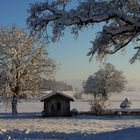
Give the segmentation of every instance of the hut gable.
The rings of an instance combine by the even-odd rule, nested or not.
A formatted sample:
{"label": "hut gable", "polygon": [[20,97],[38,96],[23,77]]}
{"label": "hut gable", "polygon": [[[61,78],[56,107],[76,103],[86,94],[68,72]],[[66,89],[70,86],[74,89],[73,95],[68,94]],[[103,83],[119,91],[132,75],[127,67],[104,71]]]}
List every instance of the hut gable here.
{"label": "hut gable", "polygon": [[70,116],[70,101],[74,101],[74,98],[65,94],[61,92],[53,92],[41,98],[41,102],[44,102],[44,105],[43,116],[47,116],[51,117],[50,116],[54,117],[59,116]]}
{"label": "hut gable", "polygon": [[49,99],[50,98],[54,96],[61,96],[67,99],[67,100],[74,101],[74,98],[61,92],[57,91],[56,92],[52,92],[45,96],[41,98],[41,102],[42,102]]}

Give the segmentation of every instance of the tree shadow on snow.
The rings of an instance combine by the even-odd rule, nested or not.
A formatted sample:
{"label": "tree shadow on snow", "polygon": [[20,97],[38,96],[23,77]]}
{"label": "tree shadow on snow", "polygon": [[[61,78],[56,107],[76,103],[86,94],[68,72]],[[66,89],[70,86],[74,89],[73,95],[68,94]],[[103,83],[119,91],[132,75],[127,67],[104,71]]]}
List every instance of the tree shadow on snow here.
{"label": "tree shadow on snow", "polygon": [[123,115],[125,116],[121,115],[120,116],[118,115],[83,115],[79,116],[73,117],[73,119],[82,119],[80,120],[85,119],[91,120],[89,119],[100,120],[129,120],[136,119],[140,119],[140,115]]}
{"label": "tree shadow on snow", "polygon": [[55,119],[59,119],[64,120],[62,119],[73,120],[93,120],[91,119],[96,120],[129,120],[136,119],[140,119],[140,115],[130,116],[128,115],[124,116],[120,116],[116,115],[115,117],[115,115],[111,116],[107,115],[106,117],[106,115],[104,116],[88,115],[73,116],[71,117],[42,117],[42,116],[41,112],[22,112],[17,114],[17,116],[13,117],[11,113],[12,112],[3,112],[5,113],[0,113],[0,119],[53,119],[51,120]]}
{"label": "tree shadow on snow", "polygon": [[5,139],[9,137],[16,140],[139,140],[140,138],[140,127],[131,127],[133,128],[128,128],[114,131],[110,132],[96,133],[98,134],[90,133],[83,133],[79,132],[71,133],[55,132],[39,132],[31,131],[31,132],[27,130],[22,131],[20,130],[8,130],[2,133],[0,133],[0,139]]}
{"label": "tree shadow on snow", "polygon": [[42,118],[41,115],[41,113],[39,112],[26,112],[18,113],[16,117],[15,115],[13,118],[12,113],[8,112],[4,113],[0,113],[0,119],[29,119]]}

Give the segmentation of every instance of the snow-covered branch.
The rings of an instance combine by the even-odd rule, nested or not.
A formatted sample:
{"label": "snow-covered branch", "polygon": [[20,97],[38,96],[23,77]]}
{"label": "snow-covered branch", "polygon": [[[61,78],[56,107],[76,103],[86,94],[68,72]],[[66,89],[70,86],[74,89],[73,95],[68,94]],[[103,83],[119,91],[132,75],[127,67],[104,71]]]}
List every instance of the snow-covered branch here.
{"label": "snow-covered branch", "polygon": [[[72,9],[66,9],[68,8],[63,9],[61,6],[61,2],[57,1],[57,4],[53,4],[56,2],[50,2],[52,3],[47,2],[37,3],[32,5],[29,11],[30,15],[27,20],[27,23],[32,30],[36,33],[41,32],[45,30],[51,25],[52,27],[53,41],[55,41],[59,39],[67,27],[71,27],[72,33],[77,34],[80,29],[92,26],[96,23],[103,23],[103,28],[102,32],[109,38],[103,42],[108,46],[116,45],[117,46],[114,52],[114,54],[118,48],[118,50],[124,47],[133,39],[129,39],[137,37],[140,32],[140,20],[139,1],[135,0],[131,1],[132,0],[126,0],[122,1],[118,0],[100,1],[90,0],[86,1],[86,0],[83,2],[79,2],[78,6]],[[100,42],[95,40],[95,41],[92,42],[96,42],[96,46],[91,47],[98,55],[98,52],[103,50],[107,50],[104,44],[104,49],[100,47]],[[132,34],[128,37],[126,37],[126,34]],[[110,51],[106,51],[106,54],[109,53],[111,54]],[[127,40],[122,41],[121,37]],[[96,48],[99,43],[99,47],[97,50]],[[120,42],[122,43],[117,43]]]}
{"label": "snow-covered branch", "polygon": [[136,61],[134,60],[140,60],[140,46],[134,48],[137,49],[138,49],[135,55],[130,59],[130,63],[132,64]]}

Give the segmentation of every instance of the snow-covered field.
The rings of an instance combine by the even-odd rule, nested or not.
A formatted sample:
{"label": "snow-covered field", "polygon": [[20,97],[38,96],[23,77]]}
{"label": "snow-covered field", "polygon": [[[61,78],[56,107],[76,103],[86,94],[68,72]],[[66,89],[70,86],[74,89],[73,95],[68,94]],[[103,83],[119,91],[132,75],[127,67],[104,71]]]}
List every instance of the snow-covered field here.
{"label": "snow-covered field", "polygon": [[[9,138],[13,139],[22,140],[59,140],[65,139],[63,140],[140,140],[140,116],[82,116],[63,118],[44,118],[40,116],[44,104],[38,101],[26,102],[25,101],[18,104],[18,108],[19,114],[17,118],[12,118],[10,112],[10,108],[6,109],[2,107],[0,109],[0,140],[5,140]],[[132,103],[132,108],[140,108],[140,95],[137,93],[124,93],[124,94],[114,97],[112,95],[111,99],[110,108],[119,108],[119,103],[120,105],[121,100],[128,96]],[[71,108],[77,108],[80,110],[89,110],[90,106],[87,102],[78,102],[71,103]],[[130,96],[126,95],[130,94]]]}
{"label": "snow-covered field", "polygon": [[139,140],[140,138],[140,120],[139,122],[140,117],[133,117],[129,116],[125,117],[103,117],[83,116],[79,116],[81,117],[67,118],[41,118],[37,117],[31,118],[29,117],[25,118],[25,117],[18,119],[14,119],[8,118],[10,119],[1,118],[0,121],[0,127],[1,125],[0,134],[0,138],[1,140],[5,140],[9,136],[15,139],[36,139],[55,138],[62,138],[66,140],[119,140]]}

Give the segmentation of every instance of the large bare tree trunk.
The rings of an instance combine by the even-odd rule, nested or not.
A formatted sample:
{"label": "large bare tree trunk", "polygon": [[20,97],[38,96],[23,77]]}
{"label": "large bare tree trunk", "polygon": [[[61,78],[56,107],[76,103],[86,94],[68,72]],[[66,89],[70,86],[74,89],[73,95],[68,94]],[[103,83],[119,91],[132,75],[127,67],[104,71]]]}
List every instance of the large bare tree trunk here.
{"label": "large bare tree trunk", "polygon": [[12,100],[12,104],[11,102],[12,106],[12,116],[17,116],[17,96],[15,95],[13,95]]}

